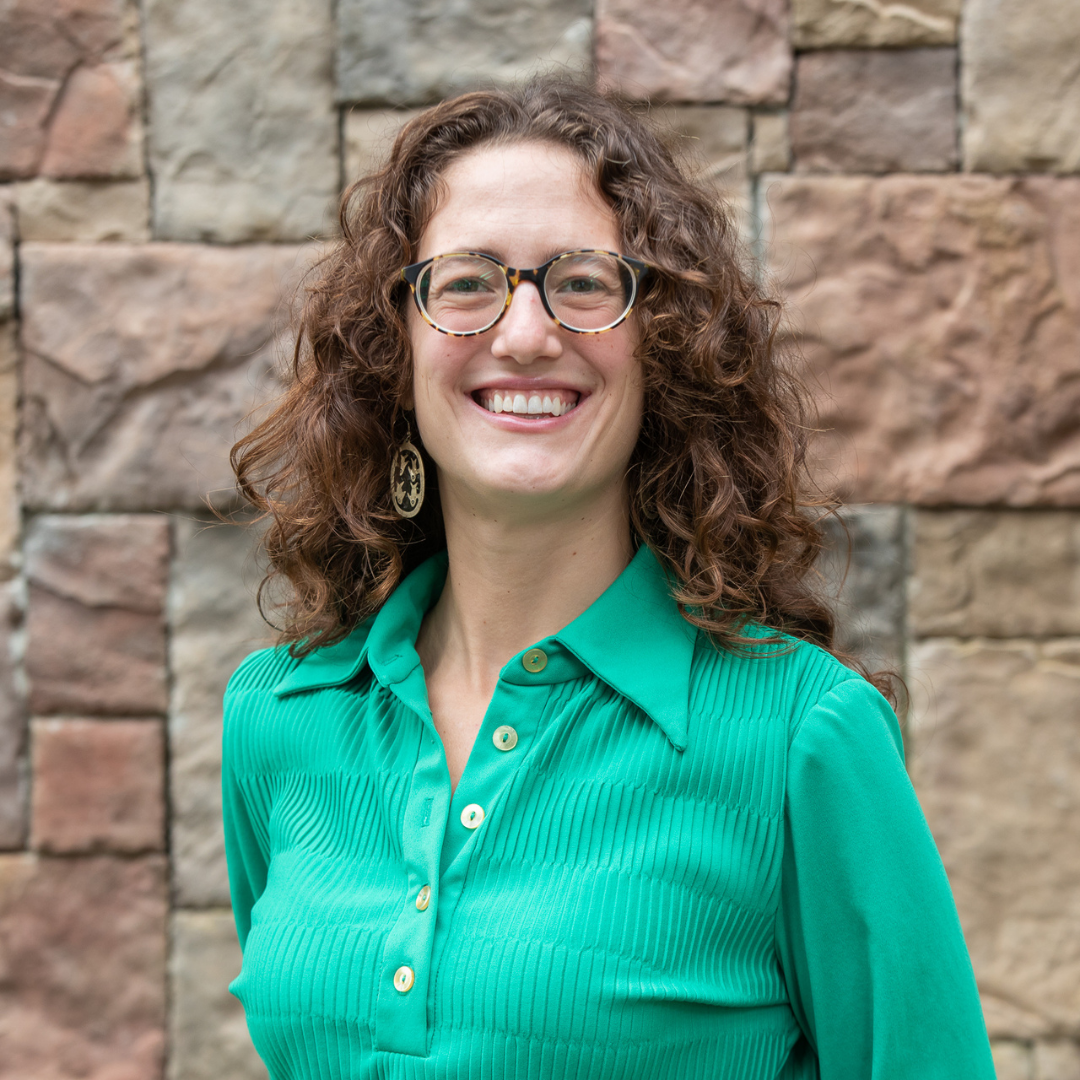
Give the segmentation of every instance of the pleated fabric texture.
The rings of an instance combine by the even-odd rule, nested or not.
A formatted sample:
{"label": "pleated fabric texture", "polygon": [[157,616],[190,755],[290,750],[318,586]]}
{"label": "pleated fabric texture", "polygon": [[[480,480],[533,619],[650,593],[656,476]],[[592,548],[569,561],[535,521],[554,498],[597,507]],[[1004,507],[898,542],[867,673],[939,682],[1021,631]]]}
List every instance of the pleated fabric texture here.
{"label": "pleated fabric texture", "polygon": [[[247,658],[230,683],[226,702],[224,797],[230,877],[244,965],[232,988],[244,1005],[252,1037],[274,1080],[321,1078],[540,1078],[793,1080],[819,1076],[812,1017],[828,1005],[792,999],[806,990],[779,962],[793,947],[782,918],[786,783],[792,744],[802,723],[838,690],[874,717],[865,727],[884,732],[884,753],[899,757],[881,718],[887,707],[863,680],[811,645],[763,646],[751,657],[721,652],[679,617],[655,558],[643,547],[629,568],[577,625],[535,644],[545,657],[542,671],[529,671],[522,653],[506,665],[462,780],[453,796],[413,645],[422,617],[441,589],[446,559],[433,560],[410,576],[375,619],[340,645],[298,663],[284,651],[266,650]],[[495,728],[509,726],[518,738],[511,751],[499,750]],[[479,828],[461,822],[467,806],[484,811]],[[404,993],[394,983],[404,967],[413,979]],[[930,874],[945,880],[930,843]],[[423,911],[415,903],[424,885],[432,894]],[[950,932],[965,952],[953,913]]]}

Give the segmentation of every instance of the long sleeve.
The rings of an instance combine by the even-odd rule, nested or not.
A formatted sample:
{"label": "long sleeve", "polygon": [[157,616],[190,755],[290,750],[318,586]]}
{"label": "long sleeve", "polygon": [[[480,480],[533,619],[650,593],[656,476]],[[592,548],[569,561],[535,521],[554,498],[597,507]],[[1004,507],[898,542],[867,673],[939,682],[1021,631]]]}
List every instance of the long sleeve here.
{"label": "long sleeve", "polygon": [[269,848],[265,825],[253,811],[250,795],[240,780],[243,770],[239,764],[243,759],[242,717],[238,716],[233,700],[234,685],[243,665],[234,676],[225,697],[222,754],[222,804],[226,853],[231,900],[240,946],[244,949],[251,924],[251,910],[266,886]]}
{"label": "long sleeve", "polygon": [[777,921],[777,948],[795,1015],[819,1059],[821,1080],[956,1080],[993,1080],[994,1069],[971,966],[945,872],[905,769],[899,729],[888,703],[861,678],[842,682],[808,713],[794,735],[789,752],[781,897]]}

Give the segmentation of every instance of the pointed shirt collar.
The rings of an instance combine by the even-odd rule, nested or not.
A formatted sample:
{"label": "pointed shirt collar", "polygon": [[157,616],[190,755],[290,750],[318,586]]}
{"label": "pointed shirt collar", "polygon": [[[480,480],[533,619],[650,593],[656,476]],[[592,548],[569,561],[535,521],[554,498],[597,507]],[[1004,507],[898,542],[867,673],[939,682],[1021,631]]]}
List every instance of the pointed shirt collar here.
{"label": "pointed shirt collar", "polygon": [[[680,750],[686,747],[690,672],[697,630],[682,617],[672,596],[668,578],[653,552],[643,543],[625,570],[587,610],[546,641],[559,643],[593,674],[644,711]],[[401,583],[380,611],[339,643],[311,653],[274,688],[277,695],[342,684],[357,676],[366,663],[380,683],[412,688],[410,704],[427,709],[419,661],[414,645],[422,619],[441,593],[447,570],[446,552],[427,560]],[[519,671],[521,655],[508,662],[503,672]]]}

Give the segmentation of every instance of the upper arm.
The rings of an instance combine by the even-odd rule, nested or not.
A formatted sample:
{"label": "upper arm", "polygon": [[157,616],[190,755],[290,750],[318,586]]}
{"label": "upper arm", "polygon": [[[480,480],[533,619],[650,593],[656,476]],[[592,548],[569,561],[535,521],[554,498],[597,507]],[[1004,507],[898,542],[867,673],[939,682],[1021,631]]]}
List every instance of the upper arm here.
{"label": "upper arm", "polygon": [[806,715],[789,748],[785,810],[785,845],[777,926],[777,949],[795,1015],[818,1055],[823,1080],[979,1077],[995,1076],[973,974],[944,869],[904,767],[898,725],[886,701],[861,678],[852,678],[833,689]]}
{"label": "upper arm", "polygon": [[269,859],[269,846],[267,830],[267,810],[259,796],[258,786],[252,783],[249,758],[252,745],[250,693],[237,688],[244,681],[241,674],[254,658],[249,657],[234,674],[226,691],[223,707],[222,778],[222,809],[230,895],[241,948],[245,945],[251,922],[251,910],[265,888]]}

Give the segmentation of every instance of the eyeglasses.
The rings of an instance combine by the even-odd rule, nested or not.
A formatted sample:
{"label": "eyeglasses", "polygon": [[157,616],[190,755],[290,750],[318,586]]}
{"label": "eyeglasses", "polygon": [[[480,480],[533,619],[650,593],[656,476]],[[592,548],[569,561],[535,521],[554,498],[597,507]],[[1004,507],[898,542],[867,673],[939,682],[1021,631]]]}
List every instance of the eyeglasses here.
{"label": "eyeglasses", "polygon": [[643,262],[608,251],[585,249],[561,253],[536,269],[511,268],[480,252],[459,252],[441,255],[403,268],[400,277],[408,283],[421,316],[433,328],[448,335],[463,337],[481,333],[493,327],[509,308],[514,288],[523,280],[535,284],[547,313],[561,327],[576,333],[597,334],[614,328],[629,316],[648,266]]}

